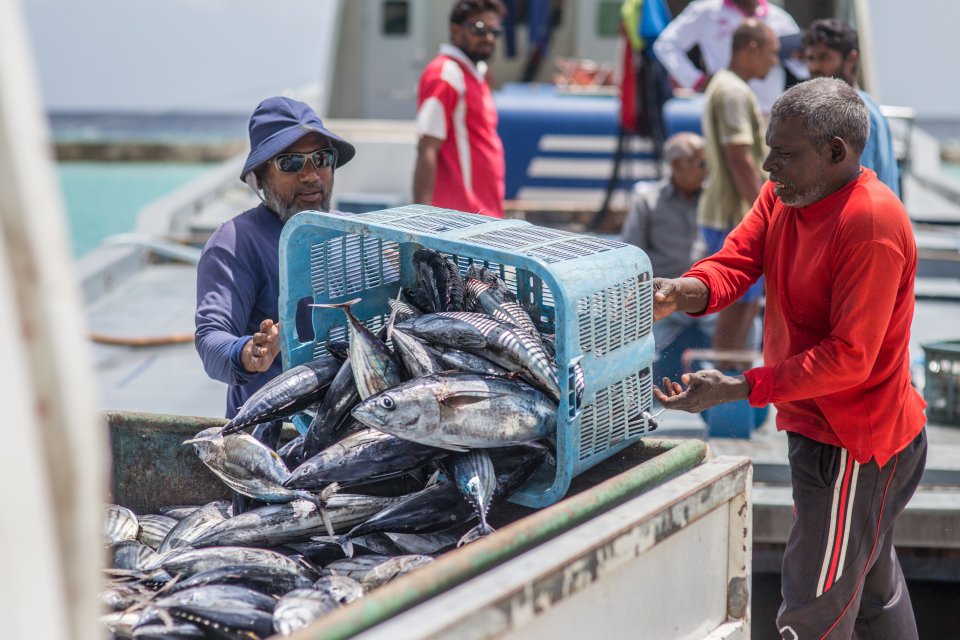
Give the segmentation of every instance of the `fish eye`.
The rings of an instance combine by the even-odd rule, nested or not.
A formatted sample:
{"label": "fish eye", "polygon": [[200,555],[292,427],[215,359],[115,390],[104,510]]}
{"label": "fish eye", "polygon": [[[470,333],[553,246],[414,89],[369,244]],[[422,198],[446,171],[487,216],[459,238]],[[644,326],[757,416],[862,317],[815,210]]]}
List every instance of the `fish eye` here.
{"label": "fish eye", "polygon": [[392,411],[396,405],[393,399],[389,396],[382,396],[378,401],[378,405],[385,410]]}

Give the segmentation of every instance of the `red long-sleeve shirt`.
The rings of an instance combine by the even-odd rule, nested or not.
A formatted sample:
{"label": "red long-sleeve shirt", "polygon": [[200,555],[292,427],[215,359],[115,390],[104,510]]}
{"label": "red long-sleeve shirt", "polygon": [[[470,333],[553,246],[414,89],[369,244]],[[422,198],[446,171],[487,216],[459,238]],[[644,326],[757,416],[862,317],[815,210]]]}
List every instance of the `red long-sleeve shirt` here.
{"label": "red long-sleeve shirt", "polygon": [[906,211],[895,195],[866,168],[859,177],[834,193],[806,208],[787,207],[775,196],[772,183],[766,182],[752,210],[729,236],[721,251],[695,264],[685,275],[701,279],[711,292],[705,313],[714,313],[735,301],[762,273],[766,278],[766,305],[764,333],[764,365],[745,373],[751,388],[749,403],[758,407],[772,401],[777,407],[777,429],[792,431],[824,443],[846,448],[862,464],[874,457],[881,466],[913,440],[925,424],[925,402],[910,384],[908,344],[914,308],[914,280],[917,264],[916,243]]}

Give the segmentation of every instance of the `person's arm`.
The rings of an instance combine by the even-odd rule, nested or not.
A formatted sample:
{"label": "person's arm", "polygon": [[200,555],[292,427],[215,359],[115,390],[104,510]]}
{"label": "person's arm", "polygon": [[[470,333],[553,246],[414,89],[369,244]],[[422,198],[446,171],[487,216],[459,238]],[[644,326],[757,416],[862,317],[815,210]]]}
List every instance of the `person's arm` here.
{"label": "person's arm", "polygon": [[706,86],[709,76],[699,69],[690,61],[687,52],[700,43],[704,36],[707,21],[711,16],[702,11],[702,5],[693,2],[671,21],[654,42],[653,49],[657,58],[667,70],[674,81],[680,86],[699,90]]}
{"label": "person's arm", "polygon": [[427,135],[420,137],[414,174],[413,199],[415,203],[426,204],[431,204],[435,182],[438,156],[443,140]]}
{"label": "person's arm", "polygon": [[[234,230],[226,225],[215,234],[202,254],[197,270],[197,297],[195,345],[207,373],[211,378],[230,384],[244,384],[258,372],[268,369],[276,354],[273,349],[279,346],[279,341],[267,340],[265,335],[255,345],[253,335],[245,335],[247,323],[256,302],[257,283],[249,263],[237,257],[235,238],[228,237]],[[255,353],[254,346],[268,349],[262,353]],[[273,333],[270,327],[266,327],[268,335]]]}
{"label": "person's arm", "polygon": [[760,172],[751,154],[751,145],[743,144],[729,144],[723,146],[723,153],[726,166],[741,198],[745,201],[752,204],[759,197],[761,183],[759,178]]}

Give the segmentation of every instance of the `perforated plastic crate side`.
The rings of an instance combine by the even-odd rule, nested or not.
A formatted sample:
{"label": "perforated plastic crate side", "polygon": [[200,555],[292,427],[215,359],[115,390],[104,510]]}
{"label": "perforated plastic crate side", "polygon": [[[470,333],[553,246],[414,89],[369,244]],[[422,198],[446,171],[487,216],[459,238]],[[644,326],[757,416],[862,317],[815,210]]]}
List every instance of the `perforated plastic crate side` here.
{"label": "perforated plastic crate side", "polygon": [[925,356],[924,397],[927,404],[926,416],[930,422],[945,425],[960,426],[960,341],[947,341],[922,345]]}
{"label": "perforated plastic crate side", "polygon": [[[513,500],[528,506],[546,506],[563,497],[573,476],[613,454],[646,433],[646,420],[637,417],[650,403],[649,365],[653,356],[653,339],[649,331],[652,314],[649,262],[641,251],[623,244],[541,228],[518,221],[501,221],[425,207],[410,207],[348,217],[323,214],[300,214],[288,223],[281,239],[281,320],[294,317],[298,300],[307,297],[321,302],[350,288],[357,295],[343,295],[340,300],[361,297],[354,314],[373,328],[386,320],[388,298],[396,294],[397,287],[415,285],[409,257],[420,245],[454,256],[464,272],[471,259],[498,267],[522,299],[533,305],[541,323],[555,324],[562,393],[557,434],[557,470],[543,469]],[[325,276],[310,271],[331,266],[327,244],[363,246],[337,237],[356,233],[398,254],[398,274],[364,280],[365,269],[355,269],[346,275],[346,286],[331,290]],[[318,348],[285,330],[281,339],[285,366],[293,366],[317,355]],[[330,332],[340,329],[345,336],[344,314],[319,309],[314,313],[315,341],[323,341]],[[599,348],[596,339],[581,348],[581,318],[585,314],[610,334]],[[433,235],[425,235],[409,228],[423,226],[433,210],[458,223]],[[582,406],[578,410],[574,401],[574,364],[582,364],[586,380]],[[545,260],[541,249],[552,244],[564,245],[565,258]],[[581,418],[587,414],[591,430],[586,443],[581,432]],[[632,391],[630,404],[617,399],[624,385]],[[599,415],[618,415],[617,425],[595,419]],[[630,331],[625,329],[619,317],[630,318]],[[305,258],[313,253],[312,267]],[[354,256],[367,254],[356,248]],[[417,223],[410,226],[407,216]]]}

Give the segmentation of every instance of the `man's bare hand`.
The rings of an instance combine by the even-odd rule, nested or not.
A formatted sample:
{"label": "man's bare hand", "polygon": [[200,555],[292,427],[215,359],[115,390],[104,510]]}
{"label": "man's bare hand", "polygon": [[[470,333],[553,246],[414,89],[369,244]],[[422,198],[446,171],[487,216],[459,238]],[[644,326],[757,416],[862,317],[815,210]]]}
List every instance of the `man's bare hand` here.
{"label": "man's bare hand", "polygon": [[678,284],[676,279],[654,278],[653,282],[654,302],[654,321],[659,320],[670,315],[678,310],[678,305],[680,297]]}
{"label": "man's bare hand", "polygon": [[695,277],[683,277],[674,279],[658,278],[653,278],[654,321],[659,320],[675,312],[699,313],[704,311],[709,301],[709,292],[705,284]]}
{"label": "man's bare hand", "polygon": [[662,380],[663,389],[654,385],[653,392],[664,408],[680,410],[696,413],[725,402],[745,399],[749,398],[750,388],[745,376],[728,376],[717,370],[704,370],[693,373],[682,374],[681,382],[687,385],[686,389],[679,383],[666,378]]}
{"label": "man's bare hand", "polygon": [[269,319],[261,321],[260,331],[254,334],[250,340],[245,344],[241,354],[241,361],[245,370],[252,373],[265,371],[269,369],[280,350],[279,331],[279,324]]}

